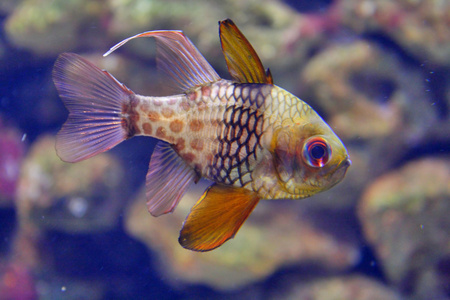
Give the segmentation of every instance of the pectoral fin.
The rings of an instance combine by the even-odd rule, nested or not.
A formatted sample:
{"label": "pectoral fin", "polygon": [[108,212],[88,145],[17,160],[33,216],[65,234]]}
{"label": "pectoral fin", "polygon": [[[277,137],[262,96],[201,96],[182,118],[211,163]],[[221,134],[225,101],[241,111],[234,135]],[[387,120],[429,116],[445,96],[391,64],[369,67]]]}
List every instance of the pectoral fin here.
{"label": "pectoral fin", "polygon": [[268,69],[266,72],[257,54],[249,42],[234,23],[229,19],[227,19],[219,22],[219,32],[223,54],[224,54],[229,72],[233,79],[242,83],[262,83],[273,84],[272,76]]}
{"label": "pectoral fin", "polygon": [[179,243],[185,248],[196,251],[207,251],[215,249],[234,236],[255,207],[259,200],[258,196],[253,192],[243,188],[234,187],[219,185],[213,185],[205,192],[192,209],[185,221],[179,237]]}

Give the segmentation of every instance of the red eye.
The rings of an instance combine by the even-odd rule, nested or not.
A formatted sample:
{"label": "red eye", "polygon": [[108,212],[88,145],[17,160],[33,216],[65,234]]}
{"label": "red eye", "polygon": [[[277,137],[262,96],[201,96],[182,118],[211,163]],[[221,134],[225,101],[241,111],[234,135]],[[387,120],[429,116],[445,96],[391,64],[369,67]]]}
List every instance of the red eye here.
{"label": "red eye", "polygon": [[303,155],[305,160],[310,166],[315,167],[322,167],[327,164],[331,155],[331,149],[323,138],[319,137],[313,137],[306,141],[304,146]]}

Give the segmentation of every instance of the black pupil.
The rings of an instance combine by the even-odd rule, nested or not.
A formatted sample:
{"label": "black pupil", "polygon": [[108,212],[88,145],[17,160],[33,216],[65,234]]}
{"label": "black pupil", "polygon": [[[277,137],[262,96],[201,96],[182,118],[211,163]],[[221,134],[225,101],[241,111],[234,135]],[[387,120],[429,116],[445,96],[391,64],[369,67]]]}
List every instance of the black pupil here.
{"label": "black pupil", "polygon": [[323,158],[325,155],[326,154],[326,150],[324,146],[319,144],[313,146],[310,151],[310,154],[312,158],[317,160]]}

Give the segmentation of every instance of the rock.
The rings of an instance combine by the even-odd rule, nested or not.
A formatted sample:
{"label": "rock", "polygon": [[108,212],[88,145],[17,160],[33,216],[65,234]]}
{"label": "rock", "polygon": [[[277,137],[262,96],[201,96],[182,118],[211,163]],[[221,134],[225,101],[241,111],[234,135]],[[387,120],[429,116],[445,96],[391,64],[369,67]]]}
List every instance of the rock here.
{"label": "rock", "polygon": [[20,1],[12,0],[5,0],[1,2],[0,3],[0,12],[5,15],[9,14],[14,11],[14,10],[19,3],[18,2]]}
{"label": "rock", "polygon": [[450,220],[448,216],[450,212],[450,160],[443,158],[425,158],[409,163],[398,170],[393,171],[381,177],[368,187],[362,198],[358,208],[359,216],[367,239],[374,248],[388,279],[406,293],[419,295],[429,299],[439,299],[440,294],[445,294],[446,286],[441,284],[448,281],[449,269],[443,271],[442,266],[448,265],[450,254]]}
{"label": "rock", "polygon": [[31,223],[40,230],[49,229],[71,232],[95,232],[105,230],[116,226],[119,213],[124,203],[122,196],[126,186],[122,167],[111,154],[102,154],[85,161],[74,164],[62,162],[56,154],[54,147],[55,143],[54,137],[44,136],[34,143],[22,167],[22,174],[18,188],[17,204],[19,220],[23,224]]}
{"label": "rock", "polygon": [[267,299],[293,300],[296,299],[321,300],[338,300],[342,299],[351,300],[371,300],[375,299],[392,300],[398,300],[402,299],[399,294],[388,287],[372,279],[356,275],[350,276],[340,276],[310,280],[295,280],[287,278],[287,284],[282,284],[285,288],[279,287],[274,290]]}
{"label": "rock", "polygon": [[[122,166],[113,155],[105,153],[100,154],[85,161],[73,164],[63,162],[56,154],[54,136],[43,135],[33,143],[21,169],[21,175],[17,195],[17,203],[18,225],[7,263],[14,265],[18,263],[33,275],[37,287],[36,292],[39,298],[57,299],[61,298],[76,299],[86,297],[90,299],[102,299],[109,289],[107,280],[95,278],[86,269],[95,268],[98,276],[100,267],[90,267],[98,263],[102,267],[121,266],[110,262],[112,256],[119,247],[115,248],[115,242],[129,245],[124,238],[114,232],[119,226],[119,216],[126,202],[126,192],[129,188]],[[6,289],[9,294],[16,293],[15,289]],[[116,238],[113,244],[111,236]],[[10,276],[6,272],[4,278]],[[108,253],[101,257],[101,253]],[[80,276],[87,273],[87,277]]]}
{"label": "rock", "polygon": [[341,10],[343,15],[342,23],[347,25],[357,32],[379,32],[389,37],[410,53],[416,56],[421,60],[429,60],[435,64],[449,65],[450,59],[450,28],[448,25],[450,18],[448,11],[450,11],[450,4],[447,0],[427,1],[369,1],[347,0],[340,2],[342,6]]}
{"label": "rock", "polygon": [[22,0],[8,17],[5,24],[5,30],[9,38],[16,46],[25,48],[42,56],[54,56],[66,50],[76,48],[84,41],[88,41],[91,46],[104,40],[99,32],[105,27],[101,25],[107,17],[108,11],[101,2],[84,0],[72,0],[66,1],[62,0],[54,1]]}
{"label": "rock", "polygon": [[306,98],[315,100],[318,105],[317,109],[323,110],[325,115],[329,117],[328,123],[338,132],[340,137],[344,139],[384,139],[394,136],[407,140],[416,139],[424,134],[436,121],[437,117],[432,107],[428,105],[427,97],[424,93],[424,85],[419,73],[411,71],[406,75],[400,62],[394,59],[391,54],[380,48],[375,44],[363,41],[356,41],[346,44],[337,44],[330,46],[309,61],[302,75],[302,79],[309,91]]}
{"label": "rock", "polygon": [[[150,3],[146,0],[123,0],[107,1],[71,0],[67,1],[35,0],[22,0],[12,9],[5,23],[5,31],[12,43],[18,47],[24,48],[41,56],[55,56],[60,53],[74,49],[100,49],[107,50],[122,39],[144,31],[166,29],[183,30],[209,60],[226,71],[225,62],[220,50],[220,42],[217,35],[217,21],[227,18],[232,18],[249,39],[265,63],[279,69],[293,66],[293,61],[301,61],[307,56],[310,45],[315,44],[322,34],[322,29],[328,27],[333,21],[325,15],[320,17],[297,13],[282,3],[268,0],[230,1],[211,2],[205,0],[190,2],[180,0],[174,1],[155,0]],[[142,58],[154,57],[154,52],[147,42],[132,41],[123,51]]]}

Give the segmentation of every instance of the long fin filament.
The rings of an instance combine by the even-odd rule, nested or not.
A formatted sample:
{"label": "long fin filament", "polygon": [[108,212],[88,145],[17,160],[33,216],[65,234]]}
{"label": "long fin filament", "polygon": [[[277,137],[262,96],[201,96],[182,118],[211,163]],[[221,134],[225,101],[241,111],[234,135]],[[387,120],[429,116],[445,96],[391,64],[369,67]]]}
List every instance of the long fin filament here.
{"label": "long fin filament", "polygon": [[109,51],[104,54],[105,57],[110,54],[132,39],[143,37],[152,37],[156,39],[157,51],[157,62],[158,68],[168,75],[168,78],[172,79],[171,84],[180,92],[184,92],[189,89],[207,83],[214,82],[220,79],[219,75],[215,71],[198,50],[188,37],[186,37],[182,31],[156,30],[141,33],[126,39],[113,46]]}

